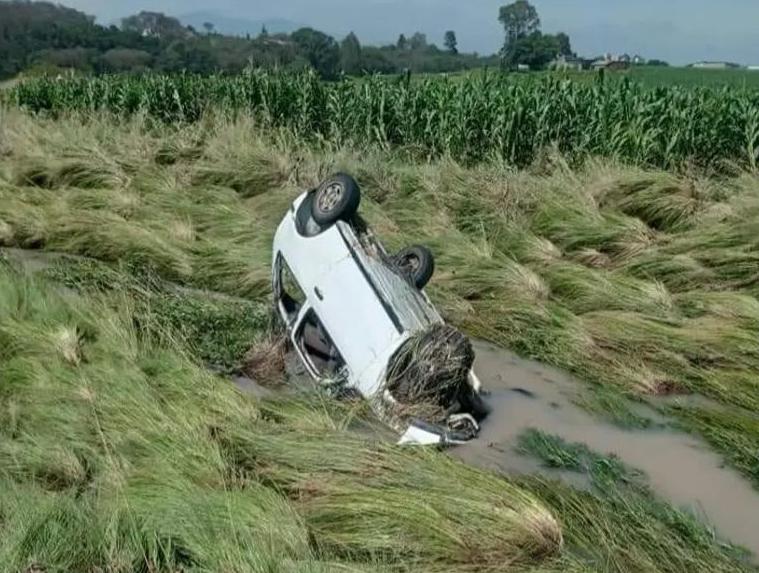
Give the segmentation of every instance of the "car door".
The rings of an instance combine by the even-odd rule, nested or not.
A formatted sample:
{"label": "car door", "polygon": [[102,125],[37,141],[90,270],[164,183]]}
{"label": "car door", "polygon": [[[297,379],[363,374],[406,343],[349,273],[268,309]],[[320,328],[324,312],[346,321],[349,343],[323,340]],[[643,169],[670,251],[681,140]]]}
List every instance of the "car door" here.
{"label": "car door", "polygon": [[[385,359],[387,351],[400,335],[400,326],[393,323],[382,299],[369,280],[356,257],[349,254],[320,276],[317,283],[312,301],[313,307],[342,354],[352,375],[353,384],[358,384],[364,372],[379,359]],[[376,384],[368,383],[358,389],[365,394],[370,394],[375,388]]]}

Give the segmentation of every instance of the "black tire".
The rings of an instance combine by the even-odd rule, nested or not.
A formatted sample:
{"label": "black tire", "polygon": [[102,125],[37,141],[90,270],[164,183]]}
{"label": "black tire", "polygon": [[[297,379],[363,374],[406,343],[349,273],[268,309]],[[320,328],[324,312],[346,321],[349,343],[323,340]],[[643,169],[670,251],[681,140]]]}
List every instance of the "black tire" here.
{"label": "black tire", "polygon": [[360,202],[360,190],[358,184],[351,176],[339,173],[323,181],[314,194],[311,209],[312,218],[319,225],[323,227],[329,226],[339,220],[350,221],[357,213]]}
{"label": "black tire", "polygon": [[395,256],[395,261],[400,270],[409,276],[414,285],[421,290],[427,285],[433,276],[435,267],[434,258],[430,250],[424,246],[416,245],[404,249]]}

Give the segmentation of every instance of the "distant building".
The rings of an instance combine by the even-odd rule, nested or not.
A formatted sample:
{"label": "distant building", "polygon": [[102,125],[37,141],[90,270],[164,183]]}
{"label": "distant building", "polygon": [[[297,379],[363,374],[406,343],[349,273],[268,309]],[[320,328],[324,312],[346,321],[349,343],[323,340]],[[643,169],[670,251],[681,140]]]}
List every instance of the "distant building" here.
{"label": "distant building", "polygon": [[636,54],[632,59],[632,63],[635,65],[644,65],[647,63],[646,59],[641,56]]}
{"label": "distant building", "polygon": [[580,71],[587,68],[586,60],[573,56],[561,55],[548,64],[549,69],[560,71],[569,71],[567,70]]}
{"label": "distant building", "polygon": [[618,55],[616,56],[608,53],[603,56],[593,59],[588,59],[580,58],[574,55],[570,56],[562,55],[556,57],[553,61],[548,64],[548,68],[552,70],[562,71],[569,70],[575,71],[586,70],[607,70],[612,71],[627,70],[632,64],[641,65],[646,63],[645,59],[638,55],[632,57],[627,54]]}
{"label": "distant building", "polygon": [[719,61],[702,61],[691,64],[689,67],[699,69],[712,69],[716,70],[723,69],[734,69],[742,67],[738,64],[729,62]]}
{"label": "distant building", "polygon": [[517,67],[517,71],[522,72],[529,72],[530,70],[530,66],[527,64],[518,64]]}
{"label": "distant building", "polygon": [[630,66],[630,60],[626,61],[612,58],[607,56],[608,57],[596,59],[591,65],[591,69],[598,70],[619,71],[628,69]]}
{"label": "distant building", "polygon": [[274,36],[270,36],[262,38],[263,43],[270,45],[286,46],[292,44],[292,42],[289,38],[279,35]]}

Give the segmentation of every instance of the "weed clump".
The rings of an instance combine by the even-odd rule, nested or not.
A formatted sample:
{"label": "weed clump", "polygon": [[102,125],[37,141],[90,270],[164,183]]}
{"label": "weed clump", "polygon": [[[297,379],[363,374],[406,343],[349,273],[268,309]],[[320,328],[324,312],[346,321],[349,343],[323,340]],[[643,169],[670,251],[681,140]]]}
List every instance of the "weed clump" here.
{"label": "weed clump", "polygon": [[468,377],[474,361],[474,351],[468,339],[453,327],[441,324],[433,326],[409,338],[390,359],[386,378],[385,389],[397,404],[400,415],[418,417],[433,423],[445,423],[447,416],[456,405],[458,400],[468,391]]}

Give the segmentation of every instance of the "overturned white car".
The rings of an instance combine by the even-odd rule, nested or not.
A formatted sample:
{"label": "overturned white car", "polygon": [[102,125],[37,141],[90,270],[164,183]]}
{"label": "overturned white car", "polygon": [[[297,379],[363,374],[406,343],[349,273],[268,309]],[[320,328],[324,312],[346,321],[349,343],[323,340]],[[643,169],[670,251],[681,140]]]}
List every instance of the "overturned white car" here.
{"label": "overturned white car", "polygon": [[276,306],[286,326],[292,343],[309,374],[318,381],[356,390],[369,400],[380,415],[402,434],[401,443],[442,444],[466,441],[476,436],[485,410],[479,397],[480,384],[471,368],[474,357],[469,341],[454,329],[447,327],[423,290],[435,270],[431,253],[424,247],[411,247],[391,257],[358,215],[360,189],[349,175],[337,174],[296,199],[278,227],[273,244],[273,288]]}

